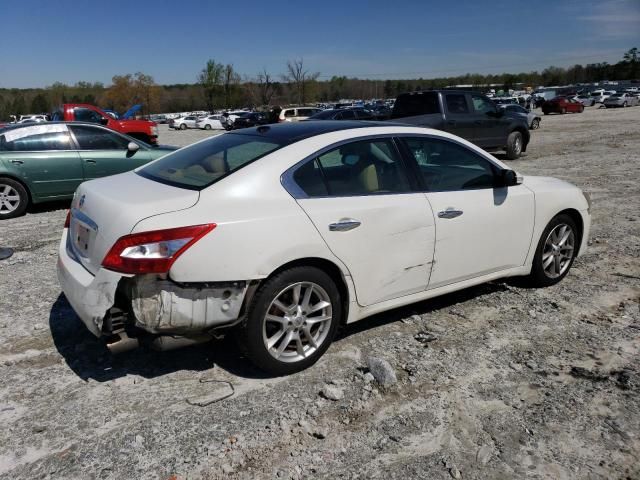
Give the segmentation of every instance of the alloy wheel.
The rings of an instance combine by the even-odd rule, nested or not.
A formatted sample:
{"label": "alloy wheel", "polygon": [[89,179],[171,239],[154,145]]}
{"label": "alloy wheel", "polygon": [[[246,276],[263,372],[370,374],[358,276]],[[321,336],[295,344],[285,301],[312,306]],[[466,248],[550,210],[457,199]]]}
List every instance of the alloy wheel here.
{"label": "alloy wheel", "polygon": [[331,300],[326,290],[316,283],[308,282],[298,282],[287,287],[280,292],[271,303],[268,309],[263,322],[263,339],[265,347],[271,356],[281,362],[295,362],[303,360],[313,354],[326,340],[330,331],[333,318]]}
{"label": "alloy wheel", "polygon": [[520,136],[519,136],[515,139],[514,146],[514,150],[516,154],[517,155],[519,155],[521,153],[522,147],[522,141]]}
{"label": "alloy wheel", "polygon": [[0,183],[0,215],[5,214],[5,215],[14,212],[18,207],[20,203],[20,196],[17,190],[10,185]]}
{"label": "alloy wheel", "polygon": [[561,223],[554,228],[549,234],[545,242],[542,258],[543,269],[546,275],[550,278],[557,278],[564,274],[568,269],[572,261],[575,245],[575,236],[572,228],[568,224]]}

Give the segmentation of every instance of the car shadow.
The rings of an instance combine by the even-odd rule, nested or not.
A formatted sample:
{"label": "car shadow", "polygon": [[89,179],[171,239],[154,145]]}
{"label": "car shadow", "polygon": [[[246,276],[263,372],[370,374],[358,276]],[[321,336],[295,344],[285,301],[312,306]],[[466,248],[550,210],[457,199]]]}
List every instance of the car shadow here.
{"label": "car shadow", "polygon": [[80,378],[86,381],[90,379],[100,382],[106,382],[129,375],[137,375],[147,378],[154,378],[178,371],[206,371],[218,366],[231,374],[246,378],[268,378],[269,376],[252,365],[238,350],[233,338],[228,337],[223,339],[170,351],[161,352],[145,348],[139,348],[115,355],[110,352],[103,341],[91,334],[73,310],[62,292],[52,306],[49,317],[49,325],[55,347],[71,370]]}
{"label": "car shadow", "polygon": [[507,291],[509,289],[504,281],[498,281],[483,284],[447,294],[377,314],[354,323],[343,327],[334,341],[339,342],[364,331],[399,321],[413,315],[427,315],[434,312],[451,308],[460,303],[463,303],[473,299],[497,292]]}
{"label": "car shadow", "polygon": [[35,204],[28,205],[27,213],[31,214],[35,214],[42,213],[59,210],[65,210],[70,208],[71,200],[59,200],[55,201],[47,202]]}
{"label": "car shadow", "polygon": [[[49,325],[55,347],[72,371],[80,378],[86,381],[90,379],[100,382],[106,382],[130,375],[137,375],[146,378],[155,378],[178,371],[188,371],[199,372],[212,369],[217,366],[229,374],[246,379],[265,379],[274,377],[254,366],[242,353],[231,334],[223,339],[170,351],[160,352],[145,348],[139,348],[116,355],[111,354],[104,342],[91,334],[72,309],[64,295],[60,294],[50,310]],[[452,307],[457,304],[498,291],[504,291],[509,288],[502,282],[492,282],[377,314],[352,324],[344,326],[339,332],[335,340],[338,344],[356,334],[398,321],[414,314],[423,315]]]}

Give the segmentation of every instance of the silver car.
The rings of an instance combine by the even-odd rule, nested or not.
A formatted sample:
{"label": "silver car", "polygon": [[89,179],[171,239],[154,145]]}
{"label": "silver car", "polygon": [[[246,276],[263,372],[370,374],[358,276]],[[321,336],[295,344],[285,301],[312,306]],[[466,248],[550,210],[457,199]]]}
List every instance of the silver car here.
{"label": "silver car", "polygon": [[604,106],[608,108],[613,107],[618,107],[637,106],[640,100],[635,96],[629,93],[615,93],[604,100]]}
{"label": "silver car", "polygon": [[594,106],[596,102],[596,98],[592,96],[588,95],[579,95],[573,98],[580,103],[582,103],[582,105],[586,107],[589,106]]}
{"label": "silver car", "polygon": [[526,109],[519,105],[511,104],[501,104],[497,106],[504,111],[509,115],[517,117],[526,118],[527,123],[530,129],[532,130],[540,128],[541,117],[535,113]]}

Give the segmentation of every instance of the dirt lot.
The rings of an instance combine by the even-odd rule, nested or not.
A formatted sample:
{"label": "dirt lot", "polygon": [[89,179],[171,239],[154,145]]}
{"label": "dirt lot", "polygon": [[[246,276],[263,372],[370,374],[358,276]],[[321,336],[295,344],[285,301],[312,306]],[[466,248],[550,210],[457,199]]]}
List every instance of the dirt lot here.
{"label": "dirt lot", "polygon": [[[544,117],[541,130],[535,131],[528,155],[510,165],[524,174],[556,176],[571,181],[593,194],[591,247],[560,285],[542,290],[523,289],[510,283],[492,283],[373,317],[346,329],[315,368],[287,378],[267,379],[241,358],[230,340],[169,353],[136,351],[114,358],[84,329],[61,294],[55,274],[56,250],[65,215],[64,205],[55,205],[0,224],[0,245],[16,247],[16,254],[0,266],[0,478],[180,478],[312,478],[629,479],[640,479],[640,108],[613,110],[588,110],[584,114]],[[363,353],[387,359],[397,373],[398,383],[384,389],[366,375]],[[161,142],[185,144],[211,134],[203,132],[161,132]],[[209,406],[197,406],[228,394],[230,385],[218,381],[232,382],[234,395]],[[318,392],[330,384],[335,400],[329,400]],[[497,241],[509,241],[508,232],[496,232]]]}

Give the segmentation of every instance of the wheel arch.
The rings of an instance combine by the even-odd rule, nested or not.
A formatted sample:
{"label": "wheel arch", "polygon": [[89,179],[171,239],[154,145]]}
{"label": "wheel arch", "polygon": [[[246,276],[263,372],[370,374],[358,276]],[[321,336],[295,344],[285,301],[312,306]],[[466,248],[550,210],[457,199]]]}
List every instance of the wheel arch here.
{"label": "wheel arch", "polygon": [[575,255],[580,254],[579,250],[582,243],[583,236],[584,232],[584,220],[580,212],[573,208],[568,208],[559,212],[551,218],[554,218],[563,214],[568,215],[575,223],[578,230],[578,237],[576,243],[578,246],[578,250]]}
{"label": "wheel arch", "polygon": [[339,324],[345,324],[347,320],[349,312],[350,295],[347,281],[343,272],[339,266],[333,262],[327,259],[318,257],[305,257],[290,261],[282,265],[270,273],[265,279],[271,278],[282,271],[289,269],[293,267],[305,266],[318,268],[330,276],[335,283],[339,291],[342,304],[342,317]]}
{"label": "wheel arch", "polygon": [[23,186],[23,187],[27,193],[28,199],[28,205],[32,205],[33,203],[37,203],[37,199],[34,200],[34,197],[27,183],[26,183],[21,179],[16,176],[10,174],[4,173],[0,173],[0,179],[5,178],[15,181]]}

